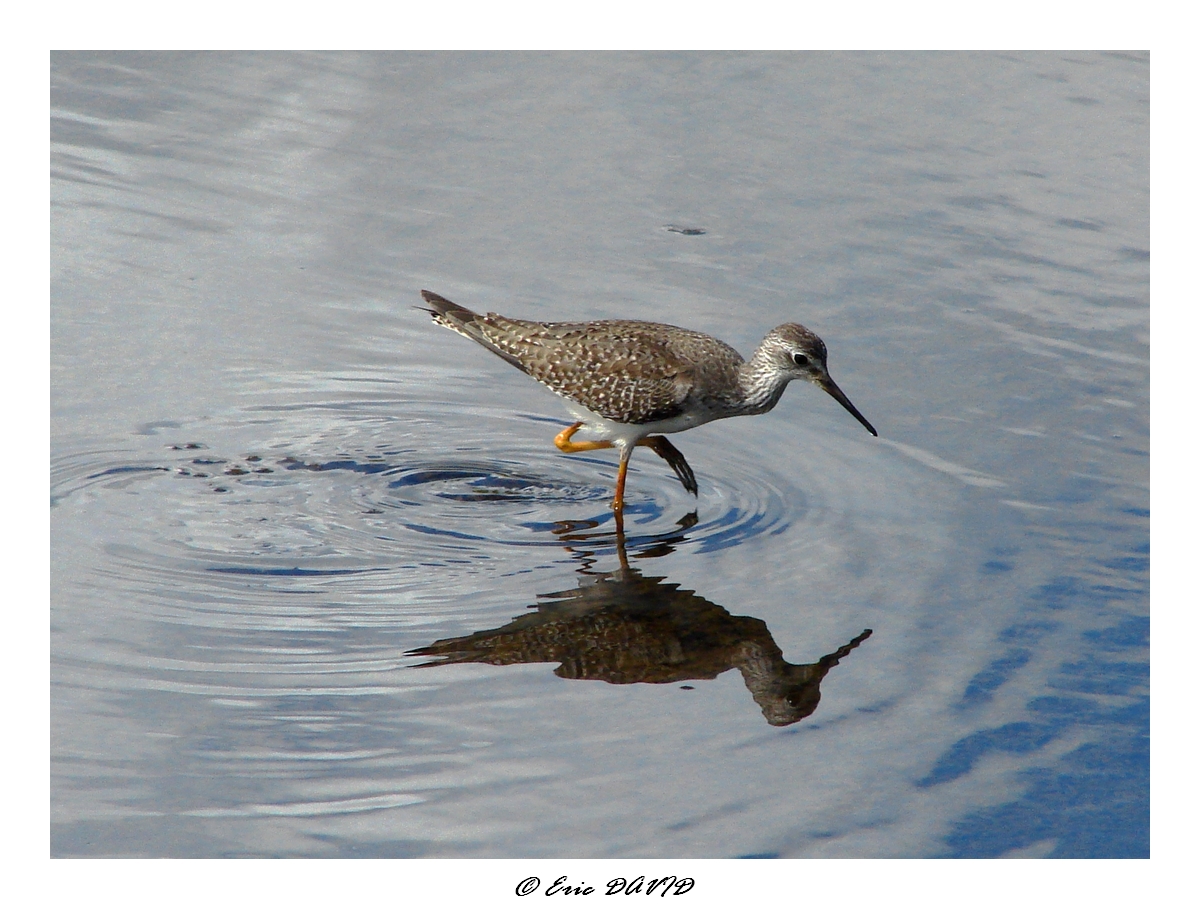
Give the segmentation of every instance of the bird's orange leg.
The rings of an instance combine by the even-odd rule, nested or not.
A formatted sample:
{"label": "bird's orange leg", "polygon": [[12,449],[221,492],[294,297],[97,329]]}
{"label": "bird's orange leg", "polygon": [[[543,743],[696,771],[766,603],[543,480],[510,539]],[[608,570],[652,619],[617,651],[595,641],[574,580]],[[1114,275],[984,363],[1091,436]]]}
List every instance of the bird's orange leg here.
{"label": "bird's orange leg", "polygon": [[[615,447],[612,442],[603,440],[582,442],[571,442],[572,437],[582,426],[582,422],[576,422],[559,433],[554,440],[556,446],[565,453],[574,453]],[[621,527],[623,508],[623,501],[628,461],[634,446],[627,446],[621,450],[615,494],[612,505],[619,529]]]}
{"label": "bird's orange leg", "polygon": [[556,446],[565,453],[575,453],[613,447],[612,443],[608,441],[598,441],[576,442],[571,441],[572,436],[583,426],[582,422],[576,422],[558,434],[554,440]]}
{"label": "bird's orange leg", "polygon": [[[554,438],[554,445],[558,445],[558,450],[571,454],[581,451],[594,451],[598,449],[616,449],[617,446],[608,441],[571,441],[571,437],[580,430],[583,423],[572,423]],[[625,471],[629,469],[629,457],[634,451],[634,446],[631,445],[620,450],[620,463],[617,467],[617,494],[612,496],[612,511],[617,517],[617,525],[620,529],[620,520],[625,509]]]}
{"label": "bird's orange leg", "polygon": [[623,449],[621,453],[616,484],[616,488],[612,506],[619,527],[623,513],[623,501],[628,461],[632,450],[632,446]]}

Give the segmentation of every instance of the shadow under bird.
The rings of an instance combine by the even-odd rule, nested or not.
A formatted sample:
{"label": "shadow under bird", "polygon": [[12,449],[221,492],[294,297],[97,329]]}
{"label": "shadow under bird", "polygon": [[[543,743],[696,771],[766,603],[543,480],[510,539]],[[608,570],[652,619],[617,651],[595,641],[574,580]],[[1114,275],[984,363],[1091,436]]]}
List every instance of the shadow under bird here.
{"label": "shadow under bird", "polygon": [[[615,447],[620,455],[613,509],[618,518],[622,515],[628,461],[635,446],[646,446],[668,462],[688,492],[698,494],[695,476],[684,457],[665,436],[718,419],[765,413],[775,406],[789,382],[803,379],[825,390],[873,434],[879,434],[828,375],[826,345],[815,333],[796,323],[782,324],[768,334],[748,361],[718,338],[672,325],[634,320],[611,320],[580,322],[543,322],[513,319],[493,313],[479,314],[427,290],[421,291],[434,321],[482,345],[561,396],[577,421],[556,436],[555,445],[566,454]],[[572,441],[581,428],[596,438],[586,441]]]}

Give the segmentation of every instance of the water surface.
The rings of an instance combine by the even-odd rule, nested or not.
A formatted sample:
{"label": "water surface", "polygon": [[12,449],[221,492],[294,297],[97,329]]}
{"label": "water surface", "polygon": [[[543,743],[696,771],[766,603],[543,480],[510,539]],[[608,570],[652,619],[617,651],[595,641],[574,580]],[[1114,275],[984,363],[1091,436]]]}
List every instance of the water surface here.
{"label": "water surface", "polygon": [[[61,856],[779,857],[990,856],[1123,857],[1148,855],[1148,54],[230,54],[66,53],[52,58],[52,853]],[[799,320],[825,338],[833,376],[881,434],[877,440],[816,388],[793,386],[770,415],[717,422],[674,437],[700,481],[694,498],[650,451],[634,454],[623,535],[608,511],[616,465],[612,453],[562,456],[550,441],[570,419],[554,395],[416,310],[424,287],[471,307],[530,319],[651,318],[710,332],[748,354],[772,325]]]}

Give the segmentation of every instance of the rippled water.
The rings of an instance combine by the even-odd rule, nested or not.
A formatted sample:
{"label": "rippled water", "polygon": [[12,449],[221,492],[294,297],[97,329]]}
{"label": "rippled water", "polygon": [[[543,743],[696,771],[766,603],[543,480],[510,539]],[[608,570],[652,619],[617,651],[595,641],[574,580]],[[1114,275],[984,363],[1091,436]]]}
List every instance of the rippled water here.
{"label": "rippled water", "polygon": [[[53,63],[52,848],[55,855],[611,857],[632,856],[1128,856],[1148,854],[1148,410],[1147,61],[1143,55],[822,55],[61,54]],[[611,452],[563,456],[551,440],[571,419],[551,393],[415,309],[424,286],[468,306],[529,318],[651,317],[711,332],[748,353],[774,323],[802,320],[827,340],[832,374],[881,434],[875,440],[823,393],[794,385],[771,415],[714,423],[675,437],[698,476],[695,498],[651,451],[633,455],[623,533],[609,511],[616,464]]]}

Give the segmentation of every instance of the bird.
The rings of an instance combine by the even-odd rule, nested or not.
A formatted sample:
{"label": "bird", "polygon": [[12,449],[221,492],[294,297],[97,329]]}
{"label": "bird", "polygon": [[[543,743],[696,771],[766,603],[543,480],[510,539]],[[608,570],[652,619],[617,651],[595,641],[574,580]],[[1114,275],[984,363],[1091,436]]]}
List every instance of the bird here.
{"label": "bird", "polygon": [[[798,323],[785,323],[771,330],[748,361],[726,343],[707,334],[668,324],[636,320],[553,322],[514,319],[494,313],[480,314],[427,290],[420,291],[434,322],[474,341],[527,374],[566,400],[566,408],[577,420],[554,437],[555,445],[566,454],[616,447],[619,459],[612,509],[619,522],[624,508],[627,466],[634,447],[646,446],[668,462],[688,492],[699,494],[693,470],[666,436],[719,419],[765,413],[773,409],[791,380],[809,381],[831,395],[875,437],[878,433],[828,374],[826,344],[813,332]],[[581,428],[594,438],[582,442],[572,439]]]}

